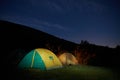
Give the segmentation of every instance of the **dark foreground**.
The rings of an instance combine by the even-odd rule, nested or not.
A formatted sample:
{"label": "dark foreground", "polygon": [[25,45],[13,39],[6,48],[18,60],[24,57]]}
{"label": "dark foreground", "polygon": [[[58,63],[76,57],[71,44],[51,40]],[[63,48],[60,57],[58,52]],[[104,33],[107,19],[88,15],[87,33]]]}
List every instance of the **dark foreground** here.
{"label": "dark foreground", "polygon": [[86,66],[82,66],[78,65],[80,66],[69,66],[57,69],[51,70],[42,71],[37,69],[28,69],[20,70],[20,69],[16,71],[14,75],[10,74],[8,74],[12,76],[7,77],[8,79],[21,80],[120,80],[119,73],[120,72],[112,69],[108,69],[100,67]]}

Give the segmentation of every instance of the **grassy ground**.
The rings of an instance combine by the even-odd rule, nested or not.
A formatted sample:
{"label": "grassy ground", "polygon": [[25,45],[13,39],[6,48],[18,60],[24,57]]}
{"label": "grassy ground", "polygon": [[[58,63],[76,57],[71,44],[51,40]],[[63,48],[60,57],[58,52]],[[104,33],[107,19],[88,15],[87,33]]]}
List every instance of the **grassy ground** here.
{"label": "grassy ground", "polygon": [[17,77],[18,79],[16,80],[119,80],[120,78],[119,78],[115,75],[117,74],[108,69],[99,67],[87,66],[68,66],[66,67],[65,67],[57,69],[43,71],[35,69],[28,69],[20,71],[18,77]]}

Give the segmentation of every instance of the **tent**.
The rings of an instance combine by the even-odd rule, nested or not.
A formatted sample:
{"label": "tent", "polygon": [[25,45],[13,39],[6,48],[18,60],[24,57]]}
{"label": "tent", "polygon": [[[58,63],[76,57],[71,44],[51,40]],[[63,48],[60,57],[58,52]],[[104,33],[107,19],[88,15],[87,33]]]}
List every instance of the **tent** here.
{"label": "tent", "polygon": [[47,49],[42,48],[38,48],[36,49],[35,49],[31,51],[26,55],[25,55],[18,65],[19,68],[30,68],[44,70],[49,70],[50,69],[62,67],[62,63],[60,61],[54,53]]}
{"label": "tent", "polygon": [[77,59],[75,57],[72,53],[63,53],[58,56],[58,57],[62,64],[65,65],[77,65],[78,63]]}

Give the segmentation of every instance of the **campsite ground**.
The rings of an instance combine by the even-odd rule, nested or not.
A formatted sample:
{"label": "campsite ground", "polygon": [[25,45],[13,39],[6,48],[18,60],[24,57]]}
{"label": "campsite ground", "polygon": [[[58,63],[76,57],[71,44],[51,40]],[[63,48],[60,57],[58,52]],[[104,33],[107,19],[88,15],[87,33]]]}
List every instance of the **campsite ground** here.
{"label": "campsite ground", "polygon": [[77,66],[69,66],[57,69],[51,70],[49,70],[43,71],[35,69],[19,70],[19,75],[18,73],[16,77],[17,79],[18,80],[120,80],[120,78],[117,72],[115,71],[113,70],[115,69],[107,69],[102,67],[86,66],[81,65]]}

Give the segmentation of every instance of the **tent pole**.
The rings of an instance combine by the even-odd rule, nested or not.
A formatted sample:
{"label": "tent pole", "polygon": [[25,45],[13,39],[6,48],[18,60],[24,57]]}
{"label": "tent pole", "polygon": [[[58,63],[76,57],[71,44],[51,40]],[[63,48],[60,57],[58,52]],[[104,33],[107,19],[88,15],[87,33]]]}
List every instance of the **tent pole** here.
{"label": "tent pole", "polygon": [[31,69],[33,66],[35,54],[35,50],[32,57]]}

